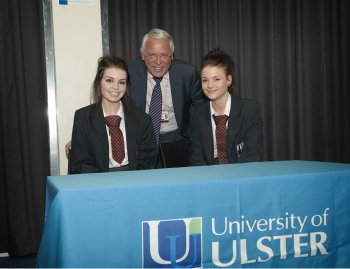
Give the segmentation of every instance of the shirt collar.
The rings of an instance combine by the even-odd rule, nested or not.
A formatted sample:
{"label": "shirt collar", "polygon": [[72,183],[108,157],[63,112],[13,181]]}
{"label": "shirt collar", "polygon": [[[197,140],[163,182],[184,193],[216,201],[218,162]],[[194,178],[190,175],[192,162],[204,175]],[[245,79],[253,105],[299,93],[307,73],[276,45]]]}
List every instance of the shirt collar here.
{"label": "shirt collar", "polygon": [[[115,115],[120,116],[123,120],[124,118],[124,111],[123,104],[120,100],[120,107],[118,111]],[[104,117],[105,117],[107,116],[104,110],[103,111]]]}
{"label": "shirt collar", "polygon": [[[152,80],[154,83],[153,76],[149,71],[147,74],[147,78],[148,80]],[[169,80],[169,70],[165,75],[164,73],[163,79]]]}
{"label": "shirt collar", "polygon": [[[231,94],[228,93],[228,97],[225,107],[224,111],[224,115],[225,115],[229,116],[231,107]],[[214,109],[212,103],[212,101],[210,101],[210,111],[211,115],[217,115],[217,114]]]}

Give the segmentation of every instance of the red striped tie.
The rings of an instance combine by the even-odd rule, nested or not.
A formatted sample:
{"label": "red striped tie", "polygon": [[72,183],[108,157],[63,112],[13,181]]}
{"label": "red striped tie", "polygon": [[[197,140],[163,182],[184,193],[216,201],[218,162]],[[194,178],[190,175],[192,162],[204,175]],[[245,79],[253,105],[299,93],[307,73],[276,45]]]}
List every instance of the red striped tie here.
{"label": "red striped tie", "polygon": [[226,123],[228,119],[228,115],[221,115],[217,116],[213,115],[214,120],[216,125],[216,139],[217,143],[218,163],[221,164],[226,164],[228,163],[226,149],[226,142],[227,132]]}
{"label": "red striped tie", "polygon": [[119,126],[120,126],[121,118],[122,117],[114,115],[112,116],[106,116],[105,118],[105,122],[109,129],[109,133],[111,137],[112,150],[112,154],[113,158],[117,163],[121,164],[125,157],[124,143],[123,134]]}

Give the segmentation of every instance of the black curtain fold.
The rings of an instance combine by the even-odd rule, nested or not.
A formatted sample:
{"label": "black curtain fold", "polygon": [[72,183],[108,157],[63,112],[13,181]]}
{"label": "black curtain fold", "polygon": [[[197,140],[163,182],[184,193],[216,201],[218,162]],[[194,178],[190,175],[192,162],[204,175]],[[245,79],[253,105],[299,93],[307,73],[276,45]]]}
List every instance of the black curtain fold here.
{"label": "black curtain fold", "polygon": [[202,57],[210,50],[216,47],[221,47],[233,56],[235,63],[235,82],[236,90],[241,96],[256,99],[262,106],[264,125],[264,161],[297,159],[342,162],[350,162],[350,114],[349,78],[350,26],[350,1],[343,0],[175,0],[108,0],[110,52],[124,58],[129,62],[139,56],[139,49],[143,35],[151,28],[156,27],[165,29],[173,36],[175,43],[175,57],[191,62],[199,68]]}
{"label": "black curtain fold", "polygon": [[45,71],[45,58],[43,26],[42,1],[38,0],[29,0],[25,1],[17,0],[1,0],[0,51],[0,147],[1,151],[0,212],[0,252],[7,252],[12,256],[21,256],[36,253],[38,248],[44,221],[45,191],[46,178],[49,174],[50,169],[49,150],[49,140],[47,110],[47,101]]}

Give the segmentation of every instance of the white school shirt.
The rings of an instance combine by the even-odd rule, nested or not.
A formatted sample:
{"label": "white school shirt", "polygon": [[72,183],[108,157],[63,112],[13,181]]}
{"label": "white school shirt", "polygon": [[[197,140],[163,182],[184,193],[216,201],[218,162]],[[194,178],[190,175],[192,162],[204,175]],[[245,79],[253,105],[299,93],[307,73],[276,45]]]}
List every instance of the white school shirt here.
{"label": "white school shirt", "polygon": [[[216,125],[214,120],[213,115],[220,115],[218,114],[217,114],[212,105],[212,103],[210,100],[210,112],[211,118],[212,130],[213,140],[214,150],[213,155],[214,153],[214,158],[217,158],[218,154],[217,155],[217,150],[216,131]],[[229,116],[231,107],[231,96],[228,92],[228,98],[225,107],[224,111],[224,115],[225,115]],[[226,129],[228,125],[228,121],[230,120],[229,118],[226,124]]]}

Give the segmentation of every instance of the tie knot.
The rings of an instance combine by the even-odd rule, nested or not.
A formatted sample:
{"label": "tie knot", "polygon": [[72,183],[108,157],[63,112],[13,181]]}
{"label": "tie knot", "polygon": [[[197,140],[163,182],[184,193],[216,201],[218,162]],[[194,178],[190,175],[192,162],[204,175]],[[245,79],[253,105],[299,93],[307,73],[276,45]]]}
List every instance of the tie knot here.
{"label": "tie knot", "polygon": [[156,83],[156,84],[160,84],[161,80],[162,82],[163,77],[157,78],[159,77],[153,77],[153,78]]}
{"label": "tie knot", "polygon": [[121,117],[116,115],[111,115],[113,116],[106,116],[105,118],[105,122],[108,127],[114,126],[119,127],[121,121]]}
{"label": "tie knot", "polygon": [[219,125],[226,125],[226,123],[229,117],[226,115],[217,115],[219,116],[213,115],[214,120],[216,125],[218,126]]}

